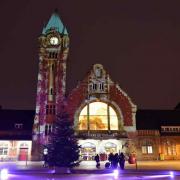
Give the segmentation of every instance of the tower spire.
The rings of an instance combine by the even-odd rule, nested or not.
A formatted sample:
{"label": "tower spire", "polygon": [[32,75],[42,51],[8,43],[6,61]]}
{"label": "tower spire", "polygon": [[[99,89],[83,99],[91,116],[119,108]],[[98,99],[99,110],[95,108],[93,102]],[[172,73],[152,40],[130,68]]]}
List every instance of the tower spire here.
{"label": "tower spire", "polygon": [[46,35],[46,34],[52,30],[54,30],[60,33],[61,34],[69,35],[68,34],[67,30],[66,28],[63,24],[59,16],[58,9],[55,9],[48,22],[46,25],[43,29],[42,34]]}
{"label": "tower spire", "polygon": [[49,139],[49,136],[52,130],[53,124],[55,120],[57,114],[59,114],[61,106],[64,101],[66,89],[66,61],[68,56],[69,48],[69,39],[67,31],[60,18],[56,9],[52,14],[48,22],[43,29],[42,34],[39,38],[39,68],[37,88],[36,113],[34,122],[33,135],[33,151],[34,149],[33,155],[34,159],[38,159],[38,151],[39,153],[43,150],[39,148],[42,145],[46,145]]}

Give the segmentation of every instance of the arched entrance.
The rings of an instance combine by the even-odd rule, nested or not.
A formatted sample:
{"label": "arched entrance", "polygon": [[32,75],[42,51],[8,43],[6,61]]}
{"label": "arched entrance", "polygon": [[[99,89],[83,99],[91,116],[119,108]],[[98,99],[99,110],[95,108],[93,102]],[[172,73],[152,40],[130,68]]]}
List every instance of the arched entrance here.
{"label": "arched entrance", "polygon": [[86,161],[90,160],[94,160],[94,158],[96,154],[96,148],[95,144],[88,142],[85,143],[81,145],[80,155],[82,159],[82,160],[86,160]]}
{"label": "arched entrance", "polygon": [[113,153],[113,154],[117,153],[117,145],[111,142],[107,142],[105,145],[105,149],[107,154]]}

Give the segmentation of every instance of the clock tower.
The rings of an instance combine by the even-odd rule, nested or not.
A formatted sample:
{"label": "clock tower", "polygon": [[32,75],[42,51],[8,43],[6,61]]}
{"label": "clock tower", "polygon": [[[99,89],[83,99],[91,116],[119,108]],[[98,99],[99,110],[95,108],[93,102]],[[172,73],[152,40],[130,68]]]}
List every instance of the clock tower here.
{"label": "clock tower", "polygon": [[36,110],[33,129],[33,146],[32,159],[36,160],[41,159],[40,155],[43,151],[42,147],[47,144],[48,140],[49,134],[52,130],[52,126],[55,119],[56,114],[60,111],[60,107],[64,100],[66,88],[66,62],[68,54],[69,48],[69,40],[68,33],[66,28],[63,24],[57,12],[54,12],[51,16],[47,24],[43,29],[42,33],[38,39],[39,43],[39,67],[37,87]]}

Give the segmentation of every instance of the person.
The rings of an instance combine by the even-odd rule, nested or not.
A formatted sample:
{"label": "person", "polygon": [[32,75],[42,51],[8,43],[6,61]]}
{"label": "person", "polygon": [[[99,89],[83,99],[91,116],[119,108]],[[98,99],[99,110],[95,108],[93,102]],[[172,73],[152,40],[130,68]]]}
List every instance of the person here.
{"label": "person", "polygon": [[113,157],[112,164],[112,168],[116,169],[118,167],[118,163],[119,159],[118,153],[116,153]]}
{"label": "person", "polygon": [[105,168],[108,169],[111,167],[111,163],[110,162],[106,162],[105,164]]}
{"label": "person", "polygon": [[47,156],[47,154],[44,154],[43,156],[44,162],[43,167],[48,167]]}
{"label": "person", "polygon": [[100,159],[98,154],[97,154],[94,159],[95,159],[96,163],[96,168],[100,168]]}
{"label": "person", "polygon": [[44,162],[43,167],[48,167],[48,149],[46,147],[43,152],[43,158]]}
{"label": "person", "polygon": [[119,156],[119,164],[121,169],[124,170],[125,160],[125,155],[121,152]]}
{"label": "person", "polygon": [[108,157],[108,161],[110,162],[111,169],[113,166],[113,157],[114,157],[113,153],[110,153]]}

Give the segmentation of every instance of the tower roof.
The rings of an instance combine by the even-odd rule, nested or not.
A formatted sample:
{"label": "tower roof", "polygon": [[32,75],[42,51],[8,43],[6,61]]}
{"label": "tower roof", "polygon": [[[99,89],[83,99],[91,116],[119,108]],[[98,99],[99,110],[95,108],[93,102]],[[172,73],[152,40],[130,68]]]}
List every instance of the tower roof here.
{"label": "tower roof", "polygon": [[47,34],[48,31],[52,29],[54,29],[58,32],[62,34],[68,35],[67,29],[66,28],[63,24],[56,10],[51,16],[47,24],[43,29],[42,34]]}

